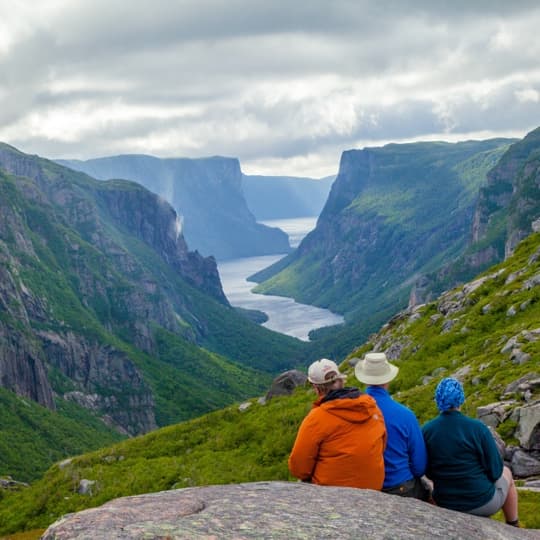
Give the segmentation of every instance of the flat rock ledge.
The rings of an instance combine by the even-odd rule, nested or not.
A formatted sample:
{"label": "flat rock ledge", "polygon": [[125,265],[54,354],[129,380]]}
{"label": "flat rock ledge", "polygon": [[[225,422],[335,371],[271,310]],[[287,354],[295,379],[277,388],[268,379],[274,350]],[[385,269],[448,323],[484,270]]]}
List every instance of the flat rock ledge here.
{"label": "flat rock ledge", "polygon": [[187,539],[238,539],[323,539],[327,538],[385,540],[429,539],[500,540],[540,539],[540,531],[514,528],[491,519],[477,517],[444,509],[413,499],[407,499],[375,491],[350,488],[325,487],[293,482],[259,482],[189,488],[121,498],[109,502],[100,507],[66,515],[47,529],[41,540],[156,539],[164,540]]}

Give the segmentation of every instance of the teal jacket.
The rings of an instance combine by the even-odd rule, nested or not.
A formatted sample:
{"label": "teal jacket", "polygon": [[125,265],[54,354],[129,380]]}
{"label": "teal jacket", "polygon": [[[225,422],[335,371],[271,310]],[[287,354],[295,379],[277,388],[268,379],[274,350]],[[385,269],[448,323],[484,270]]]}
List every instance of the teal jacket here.
{"label": "teal jacket", "polygon": [[438,505],[450,509],[467,512],[483,505],[492,499],[495,491],[494,483],[502,475],[503,463],[492,435],[486,425],[479,421],[468,417],[456,410],[443,412],[437,417],[424,425],[422,429],[428,455],[428,463],[426,474],[434,483],[433,498]]}

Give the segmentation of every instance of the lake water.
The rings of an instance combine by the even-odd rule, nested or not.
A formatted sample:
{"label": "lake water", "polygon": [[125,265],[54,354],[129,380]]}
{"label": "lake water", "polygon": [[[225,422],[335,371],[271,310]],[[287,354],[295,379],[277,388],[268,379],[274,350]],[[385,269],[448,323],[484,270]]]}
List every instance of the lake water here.
{"label": "lake water", "polygon": [[[231,305],[248,309],[255,309],[266,313],[268,320],[263,325],[269,329],[295,337],[305,341],[309,340],[308,334],[312,329],[343,323],[343,317],[325,309],[298,303],[291,298],[267,295],[256,294],[251,291],[257,284],[246,281],[247,277],[279,260],[284,255],[271,255],[230,260],[219,263],[218,267],[224,291]],[[303,237],[315,227],[317,217],[309,217],[281,220],[274,220],[261,222],[266,225],[280,228],[289,235],[291,247],[297,247]]]}

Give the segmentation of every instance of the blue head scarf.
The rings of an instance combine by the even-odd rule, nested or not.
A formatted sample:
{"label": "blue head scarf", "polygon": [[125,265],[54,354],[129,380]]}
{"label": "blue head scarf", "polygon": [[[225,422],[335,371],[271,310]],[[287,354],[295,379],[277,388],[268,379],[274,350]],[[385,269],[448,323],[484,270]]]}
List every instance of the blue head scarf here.
{"label": "blue head scarf", "polygon": [[437,386],[435,393],[435,400],[438,408],[441,412],[461,406],[465,400],[464,390],[460,382],[453,378],[443,378]]}

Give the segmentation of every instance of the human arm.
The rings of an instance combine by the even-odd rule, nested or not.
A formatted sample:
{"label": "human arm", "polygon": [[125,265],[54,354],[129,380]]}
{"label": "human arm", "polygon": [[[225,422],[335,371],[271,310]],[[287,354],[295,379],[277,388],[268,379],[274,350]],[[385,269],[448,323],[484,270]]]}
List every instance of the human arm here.
{"label": "human arm", "polygon": [[485,424],[480,423],[480,443],[481,447],[480,460],[483,467],[489,480],[493,482],[497,481],[500,477],[503,471],[503,462],[493,436]]}
{"label": "human arm", "polygon": [[426,464],[425,473],[424,473],[426,477],[432,480],[432,473],[430,469],[430,465],[431,461],[429,458],[428,442],[429,432],[428,423],[424,424],[421,428],[421,432],[423,439],[426,452],[427,463]]}
{"label": "human arm", "polygon": [[408,445],[409,463],[411,471],[415,477],[420,477],[426,473],[427,461],[427,453],[423,435],[417,420],[415,416],[411,421],[408,440]]}
{"label": "human arm", "polygon": [[303,481],[309,481],[313,474],[319,452],[320,438],[319,431],[314,416],[314,410],[304,420],[300,427],[288,461],[289,470],[293,476]]}

